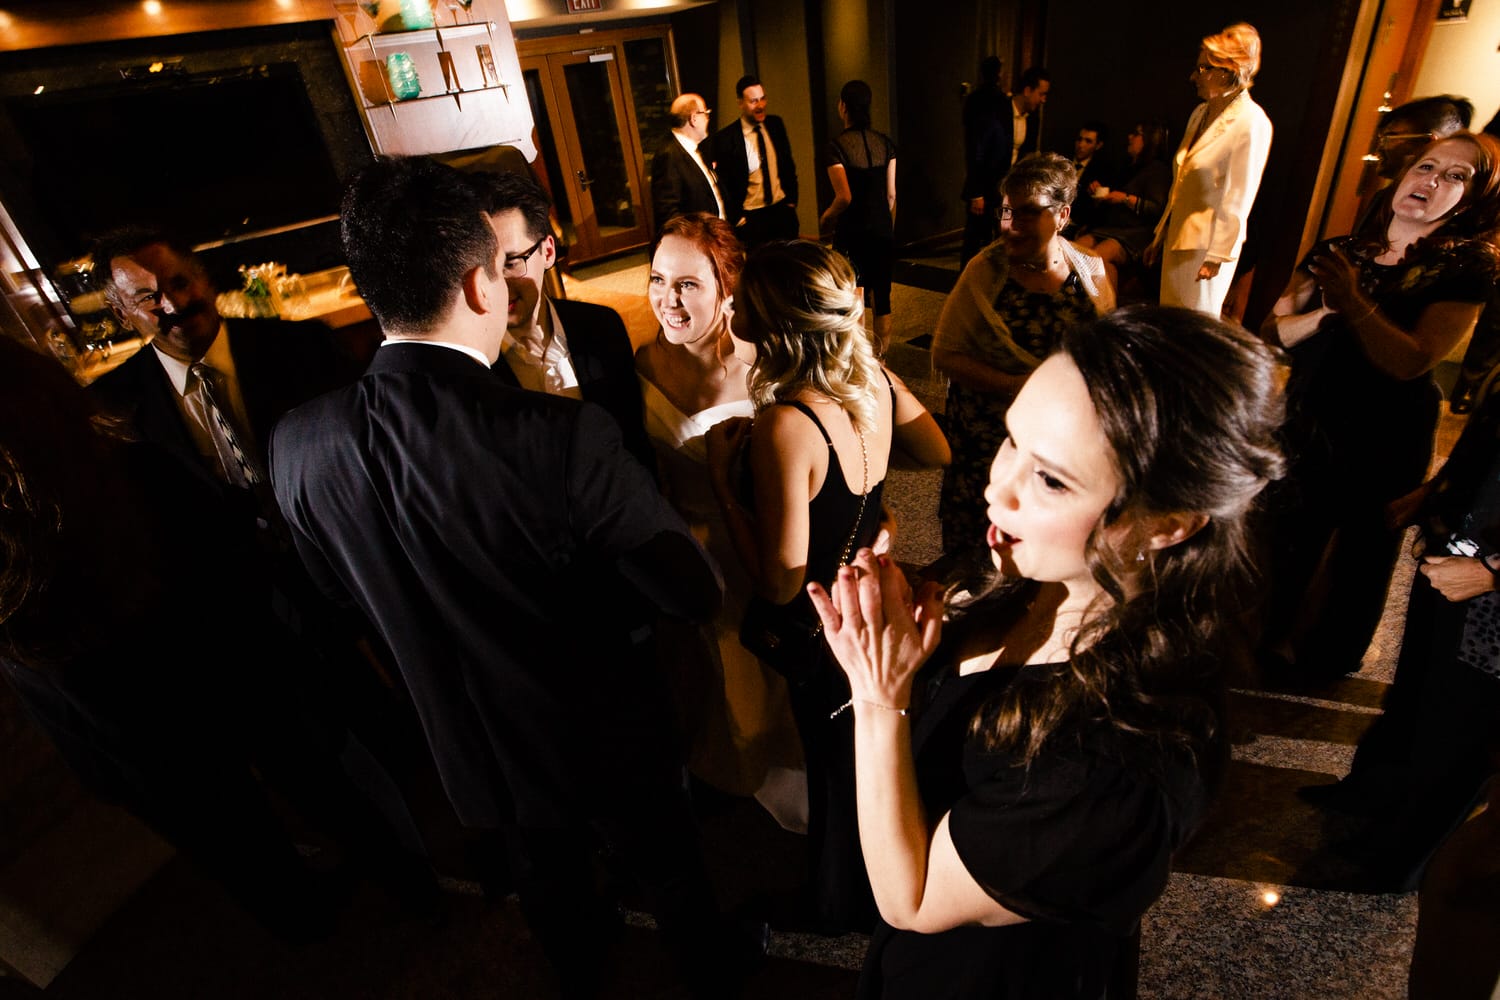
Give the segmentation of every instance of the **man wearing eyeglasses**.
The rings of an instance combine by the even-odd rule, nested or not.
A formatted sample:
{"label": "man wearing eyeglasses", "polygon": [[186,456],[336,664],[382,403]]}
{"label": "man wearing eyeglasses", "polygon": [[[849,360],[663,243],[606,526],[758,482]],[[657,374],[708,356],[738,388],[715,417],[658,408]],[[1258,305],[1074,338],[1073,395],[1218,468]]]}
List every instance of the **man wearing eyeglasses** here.
{"label": "man wearing eyeglasses", "polygon": [[1393,109],[1378,129],[1379,176],[1389,181],[1399,178],[1413,157],[1429,143],[1469,127],[1473,113],[1473,104],[1466,98],[1453,95],[1441,95],[1412,101]]}
{"label": "man wearing eyeglasses", "polygon": [[591,401],[605,408],[617,421],[628,450],[655,474],[655,458],[644,428],[643,405],[634,366],[632,343],[620,314],[602,305],[547,297],[544,287],[545,274],[557,262],[557,248],[550,221],[551,200],[544,189],[530,175],[513,172],[478,172],[472,176],[487,204],[503,256],[503,273],[510,297],[500,361],[491,369],[508,384],[543,393]]}
{"label": "man wearing eyeglasses", "polygon": [[651,188],[654,225],[657,231],[673,216],[704,212],[724,218],[724,205],[712,171],[699,149],[707,137],[712,112],[699,94],[684,93],[672,103],[670,110],[676,124],[652,161]]}

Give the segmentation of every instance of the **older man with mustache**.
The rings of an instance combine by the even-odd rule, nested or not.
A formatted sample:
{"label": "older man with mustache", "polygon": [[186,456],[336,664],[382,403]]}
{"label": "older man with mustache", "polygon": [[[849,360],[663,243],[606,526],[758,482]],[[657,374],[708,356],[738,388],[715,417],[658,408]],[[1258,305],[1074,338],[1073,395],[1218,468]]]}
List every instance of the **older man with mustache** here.
{"label": "older man with mustache", "polygon": [[[212,489],[195,495],[222,498],[225,523],[255,534],[254,556],[226,570],[252,582],[250,592],[266,603],[256,611],[272,615],[298,636],[296,664],[265,664],[263,679],[268,686],[285,685],[286,697],[306,711],[267,742],[287,759],[321,760],[333,752],[359,781],[358,795],[344,785],[337,760],[323,770],[323,784],[299,777],[296,765],[285,769],[292,784],[282,789],[318,825],[398,881],[404,900],[429,911],[439,894],[413,819],[384,766],[398,763],[397,774],[417,767],[393,750],[394,695],[358,645],[368,626],[360,617],[333,606],[315,590],[292,546],[271,492],[265,453],[273,425],[291,408],[356,379],[359,369],[322,322],[223,318],[216,305],[217,291],[202,261],[188,244],[165,232],[131,226],[101,236],[92,250],[95,266],[107,278],[106,294],[121,323],[148,342],[134,356],[89,386],[104,408],[122,419],[135,436],[175,458]],[[201,555],[221,569],[228,555],[208,548]],[[163,607],[163,628],[170,629],[173,609]],[[177,521],[178,512],[161,511],[164,522]],[[215,650],[205,649],[205,663],[211,662]]]}

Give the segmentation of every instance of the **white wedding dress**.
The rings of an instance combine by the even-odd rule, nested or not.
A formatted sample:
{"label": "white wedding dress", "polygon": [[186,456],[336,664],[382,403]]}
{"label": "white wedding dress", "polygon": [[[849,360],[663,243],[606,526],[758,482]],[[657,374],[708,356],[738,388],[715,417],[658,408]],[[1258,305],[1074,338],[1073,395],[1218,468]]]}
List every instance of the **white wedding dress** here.
{"label": "white wedding dress", "polygon": [[705,435],[713,425],[731,418],[754,416],[749,400],[723,404],[692,414],[682,413],[653,383],[641,376],[646,430],[658,458],[662,490],[721,568],[725,582],[725,601],[711,628],[668,627],[661,632],[663,655],[687,733],[689,769],[706,783],[731,794],[753,795],[785,829],[805,832],[808,798],[800,742],[790,709],[785,680],[740,646],[737,630],[752,586],[731,541],[707,473]]}

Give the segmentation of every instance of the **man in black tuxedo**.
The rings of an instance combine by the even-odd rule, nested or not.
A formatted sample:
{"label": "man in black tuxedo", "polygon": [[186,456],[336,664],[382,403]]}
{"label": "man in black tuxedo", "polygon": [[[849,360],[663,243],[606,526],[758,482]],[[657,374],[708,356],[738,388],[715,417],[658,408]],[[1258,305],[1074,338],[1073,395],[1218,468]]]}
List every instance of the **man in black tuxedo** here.
{"label": "man in black tuxedo", "polygon": [[799,228],[797,217],[798,186],[795,164],[782,118],[767,114],[766,91],[757,77],[746,74],[735,83],[741,116],[714,136],[714,167],[728,220],[748,250],[772,240],[796,238]]}
{"label": "man in black tuxedo", "polygon": [[655,155],[652,162],[651,187],[654,225],[657,233],[671,217],[698,212],[725,217],[724,208],[713,173],[700,148],[707,138],[711,113],[701,95],[685,92],[672,103],[670,110],[675,123],[670,135]]}
{"label": "man in black tuxedo", "polygon": [[727,954],[681,782],[668,700],[655,661],[650,620],[659,613],[707,622],[722,600],[717,570],[623,442],[616,420],[590,402],[516,389],[490,373],[509,337],[504,214],[490,214],[485,184],[425,157],[379,159],[355,179],[344,196],[342,232],[351,273],[386,337],[361,380],[292,412],[276,427],[271,448],[272,483],[299,550],[327,593],[362,608],[389,646],[418,707],[450,801],[466,826],[504,829],[517,854],[513,864],[522,905],[568,996],[595,996],[614,909],[597,889],[591,855],[600,837],[638,882],[697,996],[723,996]]}
{"label": "man in black tuxedo", "polygon": [[485,199],[487,213],[494,222],[503,258],[503,273],[509,296],[500,360],[492,370],[507,385],[597,403],[615,418],[628,450],[650,469],[655,470],[655,457],[644,428],[643,401],[634,366],[634,348],[621,316],[614,310],[598,304],[551,298],[544,293],[544,277],[557,261],[557,249],[550,225],[551,202],[545,190],[528,173],[475,171],[469,177]]}

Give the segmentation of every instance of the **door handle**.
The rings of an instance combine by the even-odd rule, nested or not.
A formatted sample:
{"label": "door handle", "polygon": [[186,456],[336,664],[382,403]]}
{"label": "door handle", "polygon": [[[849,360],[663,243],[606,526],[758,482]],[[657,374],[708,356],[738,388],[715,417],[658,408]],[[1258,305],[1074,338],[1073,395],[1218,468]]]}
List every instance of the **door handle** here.
{"label": "door handle", "polygon": [[575,173],[581,187],[586,190],[594,183],[584,170],[577,170]]}

